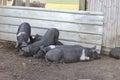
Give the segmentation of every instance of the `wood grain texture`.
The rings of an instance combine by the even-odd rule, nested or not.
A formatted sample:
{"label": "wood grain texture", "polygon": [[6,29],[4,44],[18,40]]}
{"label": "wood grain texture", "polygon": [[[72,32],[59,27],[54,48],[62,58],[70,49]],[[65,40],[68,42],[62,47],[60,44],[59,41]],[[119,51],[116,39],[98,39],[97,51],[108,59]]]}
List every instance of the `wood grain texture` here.
{"label": "wood grain texture", "polygon": [[117,18],[117,28],[116,33],[117,31],[116,40],[116,47],[120,47],[120,21],[119,23],[120,19],[120,2],[119,0],[117,7],[117,16],[116,14]]}
{"label": "wood grain texture", "polygon": [[35,19],[39,20],[52,21],[58,22],[71,23],[79,23],[77,24],[81,23],[86,24],[90,24],[103,25],[103,16],[98,16],[90,15],[80,14],[82,15],[78,14],[74,15],[75,14],[67,13],[60,13],[56,12],[44,11],[37,11],[27,10],[29,11],[25,10],[10,9],[0,9],[0,11],[1,15],[0,13],[1,16],[5,15],[3,16],[15,17],[24,18]]}
{"label": "wood grain texture", "polygon": [[3,5],[7,5],[7,0],[1,0],[3,1]]}
{"label": "wood grain texture", "polygon": [[117,41],[118,34],[120,34],[116,32],[119,32],[119,27],[118,29],[119,25],[119,20],[118,19],[120,15],[119,10],[120,6],[117,6],[120,4],[120,0],[89,0],[88,5],[89,5],[88,10],[91,11],[99,11],[104,12],[104,29],[103,33],[104,31],[103,40],[103,46],[106,47],[113,48],[117,46],[116,43],[118,40],[119,42],[119,38]]}
{"label": "wood grain texture", "polygon": [[14,25],[18,26],[19,25],[23,22],[27,22],[30,23],[31,27],[40,28],[48,29],[49,28],[56,28],[60,30],[68,31],[69,33],[69,31],[72,32],[79,32],[83,33],[96,34],[101,35],[103,30],[103,26],[94,25],[82,24],[69,23],[59,22],[50,21],[38,20],[32,19],[20,18],[6,17],[0,16],[0,23],[2,24],[13,25],[14,27]]}
{"label": "wood grain texture", "polygon": [[62,10],[54,9],[40,8],[29,7],[25,7],[19,6],[21,7],[17,6],[0,6],[0,9],[3,9],[1,8],[6,9],[11,9],[15,10],[13,9],[21,10],[25,10],[30,11],[28,10],[34,11],[38,11],[51,12],[65,13],[77,14],[81,14],[80,15],[82,14],[87,15],[92,15],[99,16],[97,15],[102,16],[103,16],[103,12],[89,11],[81,11],[67,10]]}

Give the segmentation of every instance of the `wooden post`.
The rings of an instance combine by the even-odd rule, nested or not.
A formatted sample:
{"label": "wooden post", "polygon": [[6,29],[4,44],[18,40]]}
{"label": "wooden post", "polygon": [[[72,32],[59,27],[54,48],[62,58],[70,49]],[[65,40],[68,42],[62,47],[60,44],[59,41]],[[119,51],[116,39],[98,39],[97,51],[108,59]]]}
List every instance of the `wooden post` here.
{"label": "wooden post", "polygon": [[7,0],[3,0],[3,5],[7,5]]}
{"label": "wooden post", "polygon": [[18,6],[22,6],[23,3],[22,0],[14,0],[14,2],[15,4],[13,5]]}
{"label": "wooden post", "polygon": [[79,0],[79,10],[85,10],[85,4],[86,0]]}
{"label": "wooden post", "polygon": [[2,0],[0,0],[0,5],[2,5]]}
{"label": "wooden post", "polygon": [[90,0],[89,4],[88,2],[89,5],[88,10],[93,11],[105,12],[104,13],[104,28],[103,43],[102,45],[105,49],[104,48],[104,52],[106,48],[106,52],[107,50],[107,48],[112,48],[117,47],[119,46],[120,48],[120,35],[119,31],[120,33],[119,24],[120,26],[119,22],[120,10],[119,11],[120,7],[120,0]]}
{"label": "wooden post", "polygon": [[30,0],[26,0],[25,5],[26,6],[30,6]]}

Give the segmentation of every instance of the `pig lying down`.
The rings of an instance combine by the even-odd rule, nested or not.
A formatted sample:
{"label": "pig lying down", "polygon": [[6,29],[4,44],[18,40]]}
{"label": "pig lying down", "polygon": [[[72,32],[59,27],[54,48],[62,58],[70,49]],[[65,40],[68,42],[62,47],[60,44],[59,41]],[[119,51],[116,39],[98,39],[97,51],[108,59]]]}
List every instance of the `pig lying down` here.
{"label": "pig lying down", "polygon": [[95,48],[86,48],[79,46],[67,46],[69,47],[65,47],[61,48],[63,47],[59,48],[56,48],[52,49],[46,53],[45,58],[46,61],[57,62],[63,62],[68,63],[82,61],[93,59],[95,59],[99,58],[99,53],[98,55],[96,51],[95,53]]}
{"label": "pig lying down", "polygon": [[29,24],[25,22],[23,23],[19,26],[16,36],[17,36],[16,48],[20,49],[21,48],[27,45],[28,44],[28,40],[31,39],[32,39],[31,34],[31,28]]}
{"label": "pig lying down", "polygon": [[116,48],[111,49],[109,56],[110,54],[110,57],[117,59],[120,59],[120,47],[116,47]]}
{"label": "pig lying down", "polygon": [[46,62],[47,61],[54,62],[62,62],[69,63],[81,61],[86,61],[95,59],[99,59],[100,57],[98,53],[97,52],[96,47],[90,48],[84,47],[77,45],[59,45],[55,46],[49,46],[44,48],[39,51],[38,52],[38,53],[33,56],[37,58],[45,57]]}
{"label": "pig lying down", "polygon": [[21,51],[21,55],[26,56],[31,56],[37,53],[37,52],[40,48],[42,46],[46,47],[47,46],[51,45],[62,44],[62,43],[58,41],[59,33],[59,32],[56,28],[52,28],[50,29],[49,29],[41,39],[32,43],[32,44],[27,45],[27,46],[22,48]]}

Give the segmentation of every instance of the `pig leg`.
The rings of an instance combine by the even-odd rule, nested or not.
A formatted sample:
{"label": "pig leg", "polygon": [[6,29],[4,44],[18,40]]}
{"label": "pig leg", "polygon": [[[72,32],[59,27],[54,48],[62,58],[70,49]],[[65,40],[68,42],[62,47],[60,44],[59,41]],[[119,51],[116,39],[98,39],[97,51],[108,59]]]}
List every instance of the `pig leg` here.
{"label": "pig leg", "polygon": [[18,48],[19,44],[17,40],[15,48]]}

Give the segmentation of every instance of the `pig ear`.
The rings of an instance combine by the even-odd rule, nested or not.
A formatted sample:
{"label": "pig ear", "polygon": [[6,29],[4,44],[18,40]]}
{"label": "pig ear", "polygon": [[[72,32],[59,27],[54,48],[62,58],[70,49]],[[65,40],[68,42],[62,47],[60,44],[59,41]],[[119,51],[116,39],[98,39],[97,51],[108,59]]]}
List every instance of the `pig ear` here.
{"label": "pig ear", "polygon": [[92,52],[96,52],[97,48],[96,50],[96,46],[92,47],[91,50]]}
{"label": "pig ear", "polygon": [[100,53],[99,49],[95,49],[98,47],[95,46],[91,48],[91,49],[93,53],[96,52],[99,54],[100,54]]}

